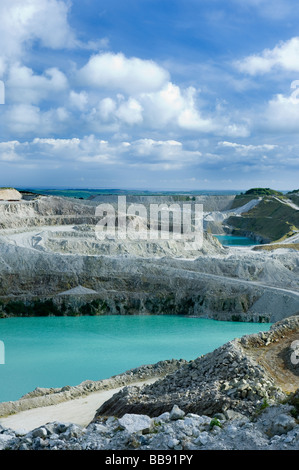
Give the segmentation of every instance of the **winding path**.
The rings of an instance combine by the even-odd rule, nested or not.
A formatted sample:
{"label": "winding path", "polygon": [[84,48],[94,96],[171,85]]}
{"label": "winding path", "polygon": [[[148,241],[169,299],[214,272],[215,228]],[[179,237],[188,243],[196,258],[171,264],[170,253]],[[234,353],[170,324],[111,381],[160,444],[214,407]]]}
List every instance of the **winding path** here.
{"label": "winding path", "polygon": [[[98,408],[116,393],[120,391],[124,386],[104,391],[93,392],[85,396],[53,405],[35,408],[23,411],[0,419],[0,424],[4,427],[19,431],[23,430],[27,432],[45,424],[56,421],[77,424],[84,427],[90,423],[94,417]],[[130,384],[131,385],[140,386],[154,382],[159,378],[151,378],[151,379]]]}

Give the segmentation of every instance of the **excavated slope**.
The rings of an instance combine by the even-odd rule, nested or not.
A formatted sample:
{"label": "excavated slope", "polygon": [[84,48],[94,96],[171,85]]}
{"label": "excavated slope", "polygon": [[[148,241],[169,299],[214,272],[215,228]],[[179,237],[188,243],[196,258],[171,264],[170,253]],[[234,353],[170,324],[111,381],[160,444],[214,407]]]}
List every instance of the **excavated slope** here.
{"label": "excavated slope", "polygon": [[[282,400],[286,393],[294,392],[299,386],[298,365],[295,357],[291,356],[293,341],[299,339],[299,316],[293,316],[275,324],[269,331],[246,336],[229,342],[210,353],[182,365],[179,369],[153,384],[145,386],[141,389],[130,386],[120,391],[98,409],[94,419],[109,415],[122,416],[127,413],[146,414],[150,416],[157,416],[162,413],[171,410],[174,404],[187,413],[194,413],[212,416],[230,409],[251,415],[265,402],[276,402]],[[292,359],[290,364],[287,357]]]}
{"label": "excavated slope", "polygon": [[[118,239],[116,235],[102,240],[97,236],[95,229],[97,223],[96,210],[99,201],[86,201],[49,196],[34,198],[34,200],[0,203],[0,315],[77,314],[177,314],[194,315],[229,320],[276,321],[299,312],[299,253],[291,249],[272,252],[259,252],[248,249],[224,248],[210,233],[204,233],[202,244],[186,250],[185,240]],[[232,199],[217,197],[210,201],[210,208],[221,213],[220,209],[229,210]],[[144,222],[136,217],[133,221]]]}

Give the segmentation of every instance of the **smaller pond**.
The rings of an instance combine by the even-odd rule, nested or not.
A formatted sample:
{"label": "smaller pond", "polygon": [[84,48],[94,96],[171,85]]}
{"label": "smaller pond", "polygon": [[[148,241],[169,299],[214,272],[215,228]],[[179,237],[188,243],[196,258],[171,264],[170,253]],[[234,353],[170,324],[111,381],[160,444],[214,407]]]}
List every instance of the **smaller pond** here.
{"label": "smaller pond", "polygon": [[227,235],[213,235],[225,246],[246,246],[259,245],[260,243],[255,241],[252,239],[248,237],[243,236]]}

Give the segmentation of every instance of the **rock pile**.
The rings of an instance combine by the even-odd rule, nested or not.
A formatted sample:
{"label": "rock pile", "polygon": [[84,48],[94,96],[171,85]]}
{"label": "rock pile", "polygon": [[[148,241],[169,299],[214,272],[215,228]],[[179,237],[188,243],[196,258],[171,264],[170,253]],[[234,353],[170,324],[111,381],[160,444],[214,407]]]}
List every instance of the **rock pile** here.
{"label": "rock pile", "polygon": [[227,413],[211,417],[189,413],[185,414],[176,404],[169,412],[153,418],[146,415],[126,414],[121,418],[111,417],[99,419],[85,428],[69,423],[56,422],[47,424],[27,433],[20,431],[16,432],[9,429],[0,428],[0,450],[8,449],[15,450],[164,450],[299,450],[299,425],[291,413],[294,408],[289,404],[268,407],[259,413],[252,419],[244,415],[236,413]]}
{"label": "rock pile", "polygon": [[252,414],[258,405],[262,403],[264,399],[269,400],[276,400],[284,396],[282,392],[275,384],[272,378],[250,358],[246,356],[236,342],[232,341],[210,353],[186,364],[173,373],[158,381],[141,389],[133,386],[127,386],[105,403],[97,412],[97,416],[110,415],[122,416],[127,413],[140,413],[155,416],[171,410],[174,402],[186,413],[197,413],[212,416],[217,413],[221,413],[225,410],[231,409],[248,414]]}
{"label": "rock pile", "polygon": [[[280,363],[273,357],[273,373],[263,362],[257,360],[256,350],[268,351],[272,346],[273,356],[278,355],[285,349],[284,343],[288,344],[288,338],[299,333],[299,316],[294,316],[276,324],[269,331],[243,337],[229,342],[210,353],[184,364],[175,371],[154,383],[140,389],[132,386],[126,387],[112,397],[98,409],[95,419],[101,416],[114,415],[120,417],[128,413],[146,414],[150,416],[156,416],[164,412],[169,412],[175,403],[186,413],[204,414],[210,416],[232,410],[250,415],[254,413],[256,409],[264,403],[275,403],[285,398],[286,388],[282,388],[279,379],[279,374],[285,377],[284,363]],[[292,370],[288,370],[288,379],[293,387],[299,388],[299,377]]]}

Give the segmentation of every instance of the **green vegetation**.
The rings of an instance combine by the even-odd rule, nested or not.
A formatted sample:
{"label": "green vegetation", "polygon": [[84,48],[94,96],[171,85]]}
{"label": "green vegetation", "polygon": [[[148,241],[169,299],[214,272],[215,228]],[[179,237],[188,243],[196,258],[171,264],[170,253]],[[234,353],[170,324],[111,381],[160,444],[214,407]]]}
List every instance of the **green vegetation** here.
{"label": "green vegetation", "polygon": [[280,192],[269,188],[252,188],[245,192],[245,195],[249,195],[266,196],[272,195],[279,196],[283,196],[283,193]]}
{"label": "green vegetation", "polygon": [[153,424],[152,424],[150,429],[148,430],[144,430],[143,433],[144,434],[146,434],[149,430],[149,433],[156,434],[161,431],[162,423],[159,421],[154,420]]}
{"label": "green vegetation", "polygon": [[269,408],[269,404],[266,398],[265,399],[264,397],[263,402],[260,407],[260,410],[263,410],[267,408],[268,406]]}
{"label": "green vegetation", "polygon": [[241,195],[237,195],[233,201],[231,208],[231,209],[235,209],[243,206],[249,202],[254,199],[256,199],[256,195],[253,194],[249,195],[239,194]]}
{"label": "green vegetation", "polygon": [[299,227],[299,212],[286,204],[283,204],[278,200],[270,196],[271,197],[264,197],[261,202],[246,213],[243,214],[242,217],[232,216],[226,222],[235,229],[235,234],[243,234],[246,232],[252,232],[270,241],[280,241],[293,235],[295,230]]}
{"label": "green vegetation", "polygon": [[282,198],[285,198],[284,194],[281,192],[268,188],[252,188],[243,193],[242,193],[236,196],[234,200],[231,208],[234,209],[240,207],[244,205],[250,201],[257,198],[258,197],[270,196],[274,196]]}
{"label": "green vegetation", "polygon": [[217,426],[221,428],[222,426],[222,425],[218,419],[217,418],[213,418],[210,422],[210,429],[213,429],[215,425],[216,426]]}
{"label": "green vegetation", "polygon": [[266,398],[264,398],[262,404],[256,409],[255,414],[256,417],[260,415],[265,409],[269,407],[269,404]]}

